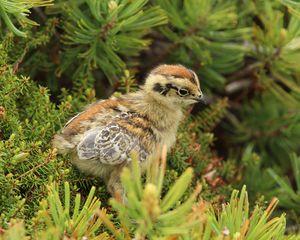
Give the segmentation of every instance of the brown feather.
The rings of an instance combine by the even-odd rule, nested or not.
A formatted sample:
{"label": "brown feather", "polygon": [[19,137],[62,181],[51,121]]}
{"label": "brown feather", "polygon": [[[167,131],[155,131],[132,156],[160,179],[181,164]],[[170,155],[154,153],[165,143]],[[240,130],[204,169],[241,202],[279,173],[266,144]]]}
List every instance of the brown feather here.
{"label": "brown feather", "polygon": [[81,124],[86,121],[93,119],[94,116],[99,113],[103,111],[106,111],[110,109],[116,108],[121,102],[121,105],[123,101],[118,99],[107,99],[109,100],[102,101],[96,102],[98,103],[93,104],[75,118],[66,126],[64,130],[64,134],[68,135],[72,135],[77,134],[81,132]]}
{"label": "brown feather", "polygon": [[181,65],[160,65],[151,72],[153,74],[157,74],[173,76],[179,78],[187,78],[187,79],[195,81],[193,71],[192,71],[185,67]]}

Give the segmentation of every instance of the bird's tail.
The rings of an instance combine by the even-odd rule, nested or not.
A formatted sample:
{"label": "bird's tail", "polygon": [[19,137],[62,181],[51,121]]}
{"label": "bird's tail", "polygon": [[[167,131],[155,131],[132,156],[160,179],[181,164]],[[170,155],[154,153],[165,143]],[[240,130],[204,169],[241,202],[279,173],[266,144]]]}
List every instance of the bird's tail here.
{"label": "bird's tail", "polygon": [[62,154],[71,152],[75,147],[75,145],[71,143],[67,140],[61,135],[59,134],[57,134],[53,137],[52,142],[52,146],[58,150],[58,152]]}

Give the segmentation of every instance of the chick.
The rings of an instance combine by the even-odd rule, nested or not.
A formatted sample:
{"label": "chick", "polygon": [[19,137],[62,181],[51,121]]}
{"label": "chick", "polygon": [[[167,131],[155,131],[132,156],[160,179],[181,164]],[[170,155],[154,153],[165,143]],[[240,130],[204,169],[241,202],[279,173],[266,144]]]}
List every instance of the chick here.
{"label": "chick", "polygon": [[183,107],[201,101],[203,97],[197,75],[191,70],[181,65],[160,65],[151,71],[146,79],[144,84],[139,91],[117,97],[112,97],[106,100],[102,100],[88,106],[85,110],[69,120],[60,133],[54,136],[53,145],[61,153],[71,153],[72,161],[78,168],[82,172],[104,179],[106,183],[108,190],[111,194],[118,192],[123,193],[120,181],[120,175],[122,168],[131,162],[131,152],[136,151],[139,156],[139,163],[142,170],[145,170],[150,161],[160,146],[165,145],[169,148],[175,143],[177,129],[183,114]]}

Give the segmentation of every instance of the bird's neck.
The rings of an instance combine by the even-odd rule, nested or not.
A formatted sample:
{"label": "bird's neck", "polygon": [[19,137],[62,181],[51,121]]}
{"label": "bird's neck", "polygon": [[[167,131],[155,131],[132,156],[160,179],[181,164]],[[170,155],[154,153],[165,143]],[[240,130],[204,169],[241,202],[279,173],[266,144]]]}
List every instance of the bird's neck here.
{"label": "bird's neck", "polygon": [[148,94],[141,90],[137,92],[132,95],[134,104],[136,109],[140,112],[145,115],[155,123],[159,128],[164,129],[177,129],[179,123],[182,118],[182,110],[181,106],[177,106],[174,104],[165,102],[158,99]]}

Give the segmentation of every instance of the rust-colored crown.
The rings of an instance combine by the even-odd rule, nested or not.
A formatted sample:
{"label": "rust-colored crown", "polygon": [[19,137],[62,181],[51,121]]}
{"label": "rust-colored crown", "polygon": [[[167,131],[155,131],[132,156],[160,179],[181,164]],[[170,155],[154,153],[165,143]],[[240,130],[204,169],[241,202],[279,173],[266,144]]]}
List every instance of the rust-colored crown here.
{"label": "rust-colored crown", "polygon": [[173,76],[179,78],[181,78],[194,79],[194,75],[192,71],[185,67],[181,65],[168,65],[164,64],[166,65],[161,65],[157,67],[151,71],[151,74],[156,74]]}

